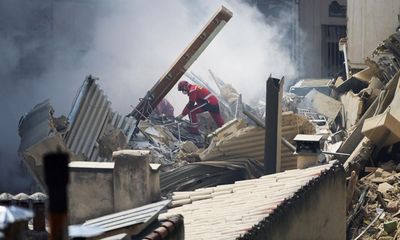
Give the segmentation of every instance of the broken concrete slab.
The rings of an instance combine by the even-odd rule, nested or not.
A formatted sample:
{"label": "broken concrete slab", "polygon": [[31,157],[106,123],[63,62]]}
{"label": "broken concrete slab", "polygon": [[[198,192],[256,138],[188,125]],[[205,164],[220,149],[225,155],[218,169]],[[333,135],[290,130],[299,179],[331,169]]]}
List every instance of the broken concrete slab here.
{"label": "broken concrete slab", "polygon": [[365,88],[370,84],[370,81],[373,76],[377,76],[379,75],[378,71],[377,66],[371,63],[368,67],[356,73],[349,78],[345,81],[340,83],[335,84],[335,90],[339,93],[345,93],[351,91],[355,93],[358,93]]}
{"label": "broken concrete slab", "polygon": [[350,78],[346,80],[335,88],[335,91],[339,93],[345,93],[349,91],[354,91],[352,92],[357,93],[368,86],[368,82],[366,82],[356,78],[357,77],[350,77]]}
{"label": "broken concrete slab", "polygon": [[398,127],[400,123],[400,119],[396,117],[389,112],[385,112],[385,113],[369,118],[365,120],[362,129],[362,134],[367,137],[378,146],[387,146],[400,141],[400,128]]}
{"label": "broken concrete slab", "polygon": [[140,121],[138,127],[144,135],[154,143],[159,144],[163,144],[169,148],[174,148],[175,143],[178,141],[172,133],[166,128],[162,126],[155,125],[151,123],[148,121]]}
{"label": "broken concrete slab", "polygon": [[298,107],[303,108],[308,108],[327,117],[332,121],[336,118],[342,106],[342,103],[333,98],[326,95],[314,89],[309,92],[299,104]]}
{"label": "broken concrete slab", "polygon": [[345,122],[345,128],[348,129],[356,125],[362,114],[363,110],[363,102],[361,98],[356,94],[354,94],[354,93],[350,91],[340,97],[340,100],[343,105]]}
{"label": "broken concrete slab", "polygon": [[396,87],[399,83],[400,71],[398,73],[394,74],[393,78],[386,84],[384,93],[381,98],[376,98],[369,108],[367,110],[360,119],[356,125],[356,127],[351,133],[339,150],[340,152],[347,153],[352,153],[351,156],[346,159],[342,159],[342,161],[346,160],[344,165],[347,169],[353,162],[363,161],[364,162],[370,159],[370,155],[374,146],[371,140],[362,134],[362,130],[365,120],[378,114],[383,112],[388,106],[392,101],[395,94]]}
{"label": "broken concrete slab", "polygon": [[354,77],[366,83],[369,83],[372,77],[377,75],[377,69],[371,66],[368,67],[354,74],[353,73],[353,78]]}
{"label": "broken concrete slab", "polygon": [[290,93],[293,93],[299,96],[304,96],[314,89],[328,96],[330,95],[331,90],[330,85],[332,80],[330,79],[303,79],[299,81],[298,81],[295,85],[291,86],[289,90]]}
{"label": "broken concrete slab", "polygon": [[198,151],[199,150],[198,148],[193,142],[189,141],[186,141],[182,143],[181,142],[180,149],[186,153],[194,153]]}
{"label": "broken concrete slab", "polygon": [[[362,131],[362,133],[366,136],[378,146],[387,146],[400,141],[400,128],[396,127],[400,125],[400,83],[398,80],[397,86],[395,90],[393,98],[389,106],[385,112],[365,120]],[[396,77],[399,78],[398,74]]]}
{"label": "broken concrete slab", "polygon": [[121,129],[118,129],[113,128],[106,130],[103,135],[98,140],[99,157],[107,159],[111,159],[112,157],[112,153],[115,151],[125,149],[127,148],[127,144],[128,140],[126,135],[125,135]]}

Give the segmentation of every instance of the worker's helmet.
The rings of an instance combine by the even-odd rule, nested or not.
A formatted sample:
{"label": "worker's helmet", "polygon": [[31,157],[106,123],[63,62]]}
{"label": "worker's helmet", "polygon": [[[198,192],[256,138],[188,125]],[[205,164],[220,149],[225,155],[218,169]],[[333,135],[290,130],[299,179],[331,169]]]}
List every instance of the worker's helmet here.
{"label": "worker's helmet", "polygon": [[178,91],[188,91],[188,89],[189,83],[186,81],[180,81],[178,84]]}

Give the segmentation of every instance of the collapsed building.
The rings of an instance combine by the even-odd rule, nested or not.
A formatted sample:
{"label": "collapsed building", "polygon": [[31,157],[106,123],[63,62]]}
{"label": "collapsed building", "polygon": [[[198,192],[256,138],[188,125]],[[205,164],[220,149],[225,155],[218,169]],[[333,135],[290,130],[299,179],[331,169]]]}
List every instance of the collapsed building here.
{"label": "collapsed building", "polygon": [[[48,99],[37,105],[21,119],[19,126],[20,143],[19,152],[43,191],[47,190],[43,156],[49,152],[63,152],[69,155],[69,170],[68,201],[70,238],[89,239],[214,239],[397,239],[399,208],[398,185],[400,160],[399,105],[398,93],[400,73],[400,33],[392,31],[363,64],[355,61],[354,35],[359,29],[349,29],[348,38],[340,39],[339,45],[344,55],[346,75],[331,79],[302,79],[284,93],[282,87],[284,80],[270,77],[267,81],[267,99],[257,105],[244,103],[241,94],[228,83],[219,78],[210,69],[210,75],[218,89],[213,89],[209,83],[194,73],[186,71],[233,15],[223,6],[212,18],[176,62],[145,96],[134,110],[126,115],[114,111],[97,78],[88,75],[79,89],[69,115],[57,117]],[[202,114],[201,135],[192,135],[186,129],[189,123],[153,113],[154,109],[183,75],[195,83],[209,89],[219,100],[222,113],[227,121],[221,128],[211,125],[209,115]],[[349,10],[354,8],[357,1],[348,1]],[[348,22],[353,23],[359,16],[353,15]],[[92,229],[91,234],[83,235],[85,229]],[[275,84],[273,90],[268,84]]]}

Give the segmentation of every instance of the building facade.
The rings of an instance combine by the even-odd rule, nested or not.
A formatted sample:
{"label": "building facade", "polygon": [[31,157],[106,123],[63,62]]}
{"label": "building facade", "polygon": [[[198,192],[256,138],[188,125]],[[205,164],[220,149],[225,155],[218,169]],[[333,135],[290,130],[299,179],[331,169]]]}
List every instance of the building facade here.
{"label": "building facade", "polygon": [[[282,28],[288,41],[283,45],[290,49],[292,61],[294,60],[299,70],[299,78],[319,78],[334,77],[344,69],[344,58],[338,47],[339,39],[346,36],[346,16],[347,0],[252,0],[251,3],[255,5],[268,19],[275,19],[282,23]],[[285,17],[285,21],[281,20]]]}

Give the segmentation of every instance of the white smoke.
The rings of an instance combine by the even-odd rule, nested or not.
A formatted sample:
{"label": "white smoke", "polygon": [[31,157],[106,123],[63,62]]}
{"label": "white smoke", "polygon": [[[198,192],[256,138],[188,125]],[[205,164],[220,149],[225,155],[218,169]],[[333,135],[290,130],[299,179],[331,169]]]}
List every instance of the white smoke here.
{"label": "white smoke", "polygon": [[[256,8],[240,1],[193,1],[175,0],[173,1],[116,1],[106,7],[107,13],[97,21],[93,51],[86,55],[85,61],[87,70],[101,77],[104,82],[103,86],[111,98],[115,107],[124,112],[129,111],[127,101],[135,105],[139,97],[143,97],[147,90],[158,80],[205,24],[212,15],[223,5],[233,12],[233,17],[225,26],[189,70],[198,74],[206,80],[210,80],[207,69],[212,69],[220,78],[234,86],[248,100],[255,96],[264,96],[265,81],[269,74],[279,77],[293,78],[296,72],[290,58],[288,50],[282,48],[283,37],[279,29],[279,25],[268,25],[263,16]],[[179,113],[187,100],[173,89],[168,96],[173,101]]]}
{"label": "white smoke", "polygon": [[[0,141],[1,181],[5,178],[12,177],[12,179],[24,178],[18,170],[20,166],[16,157],[18,144],[17,127],[19,118],[36,104],[49,97],[57,115],[68,113],[75,94],[87,74],[91,74],[100,78],[100,84],[111,101],[113,109],[126,113],[131,111],[130,105],[135,106],[138,102],[171,65],[222,4],[233,12],[233,16],[190,69],[206,80],[210,80],[207,69],[212,69],[214,73],[226,82],[232,84],[248,100],[256,96],[264,96],[265,82],[270,73],[277,77],[294,78],[296,71],[290,59],[288,50],[282,47],[283,35],[280,30],[279,24],[267,23],[261,13],[253,6],[241,1],[205,0],[174,0],[164,1],[137,0],[57,1],[47,0],[47,4],[52,7],[51,18],[51,34],[46,38],[30,36],[32,18],[37,12],[30,13],[30,7],[42,9],[46,1],[38,0],[30,1],[27,6],[24,0],[4,0],[0,6],[0,83],[0,104],[1,112],[0,129],[2,137]],[[173,89],[167,97],[174,103],[177,115],[181,110],[188,99]],[[25,70],[20,67],[22,58],[27,59],[27,51],[40,57],[25,65],[37,74],[26,74],[22,77],[14,77]],[[0,185],[0,192],[7,191],[10,185]],[[22,36],[27,44],[22,46],[17,40]],[[36,46],[44,46],[49,54],[45,54]],[[36,67],[39,58],[42,68]],[[4,26],[8,26],[3,34]]]}

